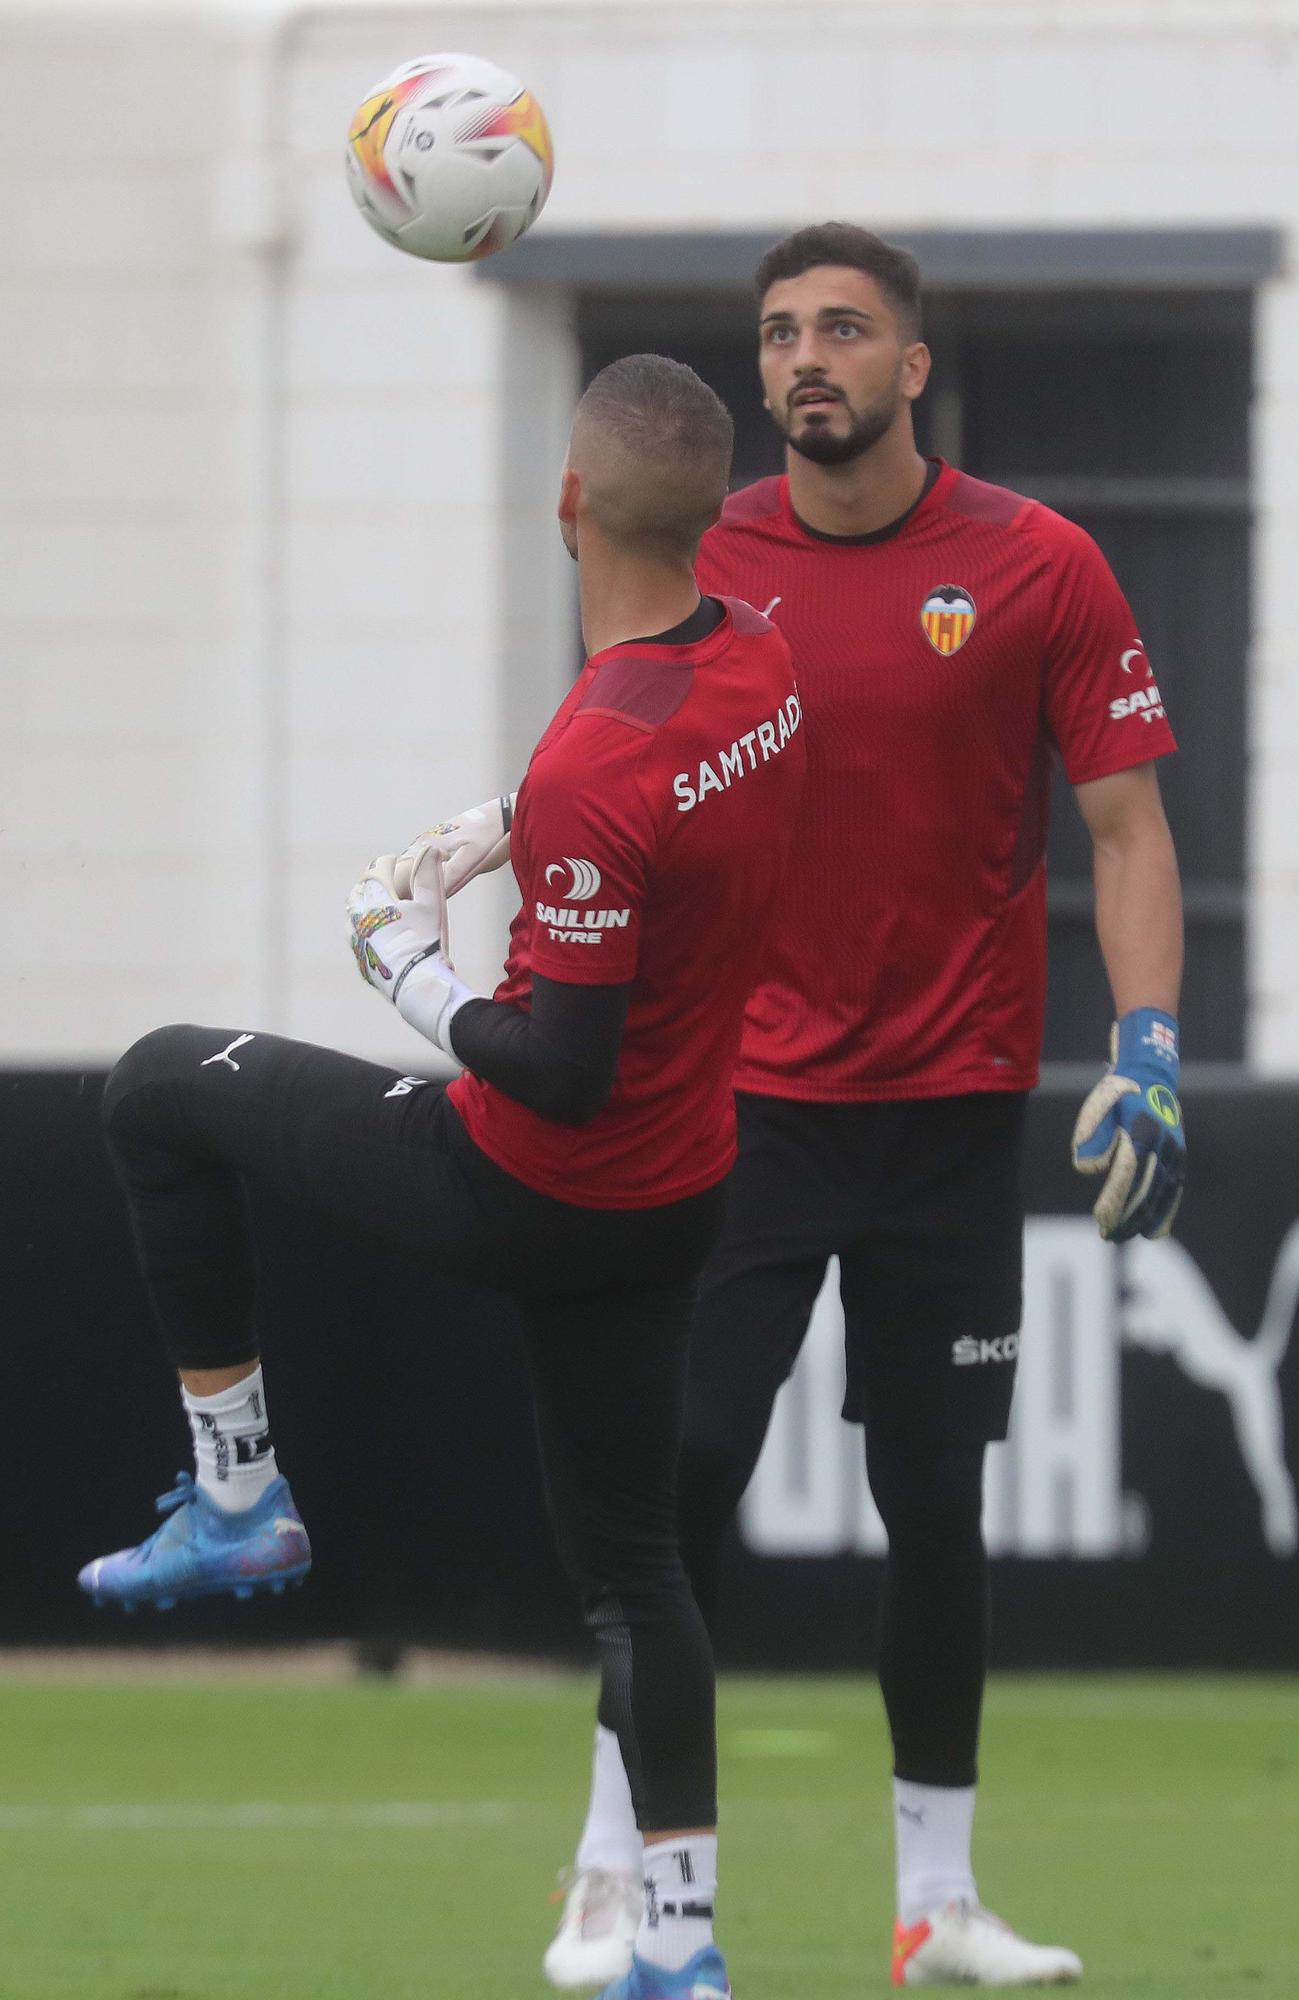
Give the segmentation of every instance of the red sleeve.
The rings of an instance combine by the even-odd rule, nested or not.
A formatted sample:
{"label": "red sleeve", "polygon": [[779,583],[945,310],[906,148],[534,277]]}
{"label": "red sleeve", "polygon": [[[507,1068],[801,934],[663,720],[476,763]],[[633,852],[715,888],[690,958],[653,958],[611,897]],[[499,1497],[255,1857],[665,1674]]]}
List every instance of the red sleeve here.
{"label": "red sleeve", "polygon": [[531,926],[530,957],[532,969],[548,978],[572,984],[599,985],[627,982],[636,975],[646,890],[657,843],[656,829],[639,784],[638,767],[644,737],[625,723],[594,715],[575,717],[560,744],[521,787],[516,820],[520,886]]}
{"label": "red sleeve", "polygon": [[1131,610],[1098,546],[1083,530],[1057,516],[1047,515],[1050,603],[1045,660],[1044,708],[1047,724],[1061,754],[1069,781],[1076,786],[1140,764],[1177,749],[1157,683]]}

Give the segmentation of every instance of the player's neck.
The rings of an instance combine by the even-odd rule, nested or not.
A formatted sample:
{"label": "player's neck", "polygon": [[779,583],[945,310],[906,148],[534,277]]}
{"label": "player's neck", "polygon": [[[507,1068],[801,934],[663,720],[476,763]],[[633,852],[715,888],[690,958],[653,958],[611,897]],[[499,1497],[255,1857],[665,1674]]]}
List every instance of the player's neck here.
{"label": "player's neck", "polygon": [[579,578],[582,633],[588,656],[633,639],[668,631],[690,618],[701,600],[691,566],[663,566],[620,554],[606,544],[593,551],[583,547]]}
{"label": "player's neck", "polygon": [[850,537],[875,534],[906,514],[922,495],[927,473],[927,461],[917,452],[909,425],[906,429],[886,434],[873,448],[843,466],[826,466],[810,461],[791,449],[787,453],[790,499],[795,515],[817,534]]}

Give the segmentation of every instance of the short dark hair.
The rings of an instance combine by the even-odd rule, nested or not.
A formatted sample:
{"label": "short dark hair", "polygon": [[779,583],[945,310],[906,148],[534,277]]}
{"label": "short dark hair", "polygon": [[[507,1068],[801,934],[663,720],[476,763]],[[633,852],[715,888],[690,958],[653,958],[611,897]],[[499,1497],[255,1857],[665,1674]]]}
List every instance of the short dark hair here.
{"label": "short dark hair", "polygon": [[919,263],[909,251],[890,244],[868,230],[849,223],[829,222],[803,228],[768,249],[757,268],[754,285],[760,301],[772,284],[822,266],[843,266],[855,269],[875,279],[902,320],[907,323],[912,339],[920,338],[922,318]]}
{"label": "short dark hair", "polygon": [[658,354],[633,354],[610,363],[595,376],[579,402],[573,426],[574,452],[594,511],[609,537],[654,558],[670,561],[693,560],[697,545],[727,496],[735,435],[731,415],[718,396],[689,366]]}

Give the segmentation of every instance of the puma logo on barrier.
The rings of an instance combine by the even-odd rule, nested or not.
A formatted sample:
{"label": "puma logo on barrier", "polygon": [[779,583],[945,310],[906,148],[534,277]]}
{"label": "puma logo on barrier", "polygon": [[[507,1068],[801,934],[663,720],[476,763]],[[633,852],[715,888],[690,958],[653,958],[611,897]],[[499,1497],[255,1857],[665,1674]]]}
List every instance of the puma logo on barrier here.
{"label": "puma logo on barrier", "polygon": [[1289,1555],[1299,1549],[1299,1508],[1285,1453],[1284,1411],[1278,1375],[1291,1340],[1299,1292],[1299,1221],[1290,1228],[1278,1251],[1260,1324],[1253,1339],[1241,1334],[1227,1317],[1213,1289],[1190,1254],[1176,1240],[1135,1240],[1126,1247],[1120,1318],[1124,1343],[1170,1357],[1193,1383],[1220,1392],[1227,1400],[1243,1462],[1259,1496],[1264,1538],[1273,1555]]}

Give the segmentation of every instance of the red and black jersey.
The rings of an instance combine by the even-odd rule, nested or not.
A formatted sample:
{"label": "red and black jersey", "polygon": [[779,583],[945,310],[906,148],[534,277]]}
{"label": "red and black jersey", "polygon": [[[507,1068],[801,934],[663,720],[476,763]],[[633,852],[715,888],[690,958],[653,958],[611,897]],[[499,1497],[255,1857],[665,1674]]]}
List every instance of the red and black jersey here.
{"label": "red and black jersey", "polygon": [[765,609],[789,641],[806,720],[808,775],[793,849],[760,979],[747,1014],[736,1084],[741,1090],[812,1101],[857,1101],[1029,1088],[1036,1082],[1045,1003],[1046,914],[1044,857],[1050,766],[1057,753],[1072,784],[1096,780],[1176,748],[1133,616],[1106,562],[1088,534],[1038,503],[940,465],[934,484],[895,532],[854,542],[817,536],[793,515],[786,478],[769,478],[733,496],[700,550],[700,588],[734,593]]}
{"label": "red and black jersey", "polygon": [[805,768],[801,715],[787,644],[747,603],[727,602],[721,623],[704,639],[684,645],[633,642],[593,655],[538,744],[519,792],[511,838],[511,862],[523,896],[497,1001],[527,1009],[533,976],[586,985],[631,983],[614,1091],[602,1111],[580,1130],[545,1119],[467,1071],[449,1093],[472,1139],[489,1157],[526,1185],[567,1202],[598,1208],[654,1207],[700,1192],[726,1175],[735,1153],[732,1083],[746,1002],[758,977],[776,891],[786,863]]}

